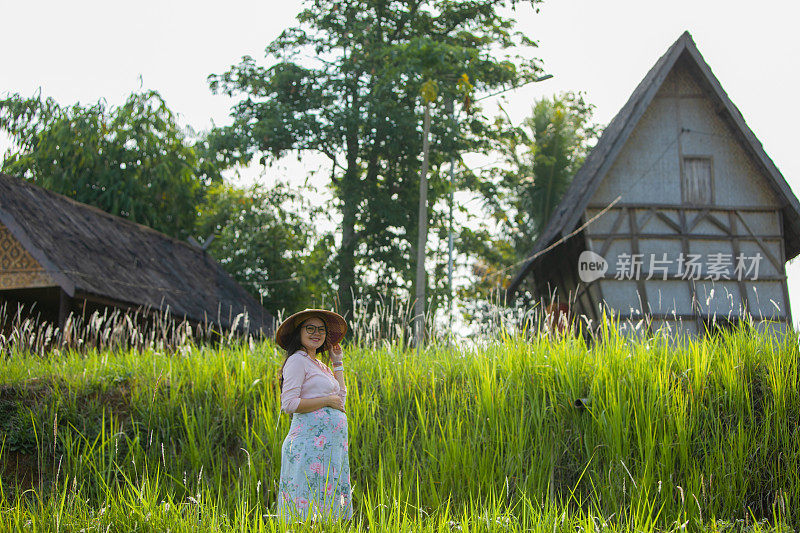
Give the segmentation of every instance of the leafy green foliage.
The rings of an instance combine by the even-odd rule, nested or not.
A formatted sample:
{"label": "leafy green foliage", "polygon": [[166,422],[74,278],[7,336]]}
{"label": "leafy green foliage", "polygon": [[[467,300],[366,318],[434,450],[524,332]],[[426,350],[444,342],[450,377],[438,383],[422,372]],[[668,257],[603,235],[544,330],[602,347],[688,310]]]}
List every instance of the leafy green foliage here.
{"label": "leafy green foliage", "polygon": [[263,185],[242,189],[227,185],[215,185],[209,189],[205,203],[201,207],[197,234],[215,237],[209,245],[209,251],[234,278],[273,312],[283,309],[289,311],[309,305],[313,302],[331,301],[333,296],[330,292],[328,280],[334,276],[332,269],[334,244],[332,235],[321,233],[307,220],[309,215],[313,221],[324,216],[322,208],[311,203],[303,196],[309,189],[302,187],[294,189],[280,182],[268,190]]}
{"label": "leafy green foliage", "polygon": [[[228,164],[271,159],[290,151],[315,151],[329,158],[334,205],[342,214],[342,243],[338,251],[338,290],[343,312],[352,309],[351,290],[369,300],[381,295],[409,294],[414,275],[420,159],[422,149],[420,89],[427,79],[436,81],[441,103],[451,98],[466,105],[470,90],[482,91],[508,87],[534,78],[538,69],[536,61],[506,54],[509,48],[534,44],[526,36],[513,32],[513,21],[498,14],[499,8],[523,2],[496,0],[457,2],[438,0],[350,0],[335,2],[317,0],[307,1],[296,26],[286,30],[266,48],[268,66],[261,66],[249,55],[225,73],[208,77],[211,89],[240,99],[232,109],[233,125],[214,131],[208,140]],[[432,111],[429,206],[447,191],[440,168],[455,152],[486,149],[490,123],[477,107],[469,107],[473,113],[454,130],[439,105]],[[432,220],[440,220],[431,208]]]}
{"label": "leafy green foliage", "polygon": [[0,129],[10,134],[16,146],[5,155],[2,171],[22,176],[38,185],[179,238],[194,237],[201,239],[215,236],[207,249],[228,272],[271,311],[294,308],[312,301],[331,300],[328,280],[332,277],[330,256],[334,247],[332,235],[319,235],[302,214],[318,216],[322,210],[303,200],[304,188],[292,189],[281,183],[269,189],[261,187],[241,189],[223,182],[218,169],[228,164],[224,157],[226,150],[218,146],[219,139],[212,134],[193,142],[177,124],[175,116],[157,92],[132,93],[124,105],[108,110],[103,102],[88,106],[61,107],[51,98],[12,96],[0,102]]}
{"label": "leafy green foliage", "polygon": [[0,129],[8,135],[16,146],[6,153],[2,163],[2,172],[21,176],[42,187],[98,207],[108,212],[151,227],[172,236],[184,238],[191,233],[197,220],[196,207],[210,184],[221,179],[213,162],[203,158],[177,123],[175,115],[156,91],[132,93],[122,106],[109,109],[103,101],[87,106],[60,107],[52,98],[43,99],[40,94],[27,99],[15,94],[0,101]]}
{"label": "leafy green foliage", "polygon": [[565,93],[554,97],[539,99],[533,106],[531,115],[519,127],[513,127],[508,117],[498,119],[495,125],[497,134],[493,137],[504,162],[492,171],[493,179],[477,182],[485,210],[491,223],[472,231],[464,231],[462,235],[477,259],[472,270],[478,281],[466,291],[472,297],[505,287],[518,270],[519,263],[526,258],[587,155],[590,144],[598,137],[599,129],[590,122],[594,106],[586,102],[582,94]]}

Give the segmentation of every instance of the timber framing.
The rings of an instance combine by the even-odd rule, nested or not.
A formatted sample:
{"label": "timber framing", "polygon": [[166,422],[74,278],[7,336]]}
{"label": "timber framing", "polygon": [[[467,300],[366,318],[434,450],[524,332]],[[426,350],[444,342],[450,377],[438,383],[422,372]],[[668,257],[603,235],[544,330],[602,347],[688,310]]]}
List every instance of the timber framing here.
{"label": "timber framing", "polygon": [[[764,274],[750,277],[739,270],[721,275],[689,276],[672,273],[648,276],[648,271],[627,281],[634,283],[640,310],[650,310],[657,286],[652,280],[684,283],[686,293],[676,285],[667,286],[671,298],[678,294],[682,320],[694,321],[699,332],[709,318],[708,302],[698,300],[698,290],[706,290],[709,282],[725,282],[735,296],[738,291],[739,318],[765,311],[756,300],[763,281],[775,300],[783,300],[777,319],[792,326],[785,263],[800,254],[800,202],[705,62],[688,32],[683,33],[650,70],[604,132],[573,179],[529,253],[526,261],[506,289],[505,301],[511,303],[525,280],[537,299],[554,292],[558,300],[571,302],[575,311],[594,321],[607,294],[634,308],[633,288],[614,285],[618,278],[608,273],[587,284],[577,278],[577,260],[583,250],[590,250],[605,258],[609,254],[672,254],[716,256],[716,268],[737,265],[737,259],[758,258]],[[668,187],[651,175],[652,183],[670,190],[670,194],[625,194],[638,179],[634,174],[648,162],[648,154],[661,152],[665,146],[678,161],[663,163],[656,176],[670,181]],[[700,160],[701,180],[686,181],[688,160]],[[728,182],[751,185],[750,180],[758,180],[749,191],[760,191],[751,197],[731,191]],[[716,144],[697,143],[697,135],[714,136]],[[682,187],[678,196],[671,193],[673,180]],[[614,182],[600,190],[606,176],[613,176]],[[660,103],[641,121],[657,97]],[[712,124],[713,128],[703,132],[703,124]],[[641,122],[644,130],[635,130]]]}

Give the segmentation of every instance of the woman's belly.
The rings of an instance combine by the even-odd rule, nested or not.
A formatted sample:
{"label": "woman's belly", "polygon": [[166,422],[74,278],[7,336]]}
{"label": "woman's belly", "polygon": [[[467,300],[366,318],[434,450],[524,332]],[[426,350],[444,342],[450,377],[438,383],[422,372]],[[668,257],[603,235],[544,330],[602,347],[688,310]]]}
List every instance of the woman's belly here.
{"label": "woman's belly", "polygon": [[330,407],[324,407],[315,411],[307,413],[293,413],[290,430],[286,438],[290,443],[299,440],[305,443],[311,442],[313,447],[322,450],[330,449],[332,447],[343,447],[347,451],[348,427],[346,413]]}

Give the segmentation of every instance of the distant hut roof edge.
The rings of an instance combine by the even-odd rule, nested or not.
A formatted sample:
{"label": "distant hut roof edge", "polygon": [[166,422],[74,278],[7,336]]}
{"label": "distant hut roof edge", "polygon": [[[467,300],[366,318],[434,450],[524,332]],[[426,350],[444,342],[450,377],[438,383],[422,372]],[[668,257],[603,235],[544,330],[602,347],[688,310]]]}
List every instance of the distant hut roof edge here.
{"label": "distant hut roof edge", "polygon": [[220,265],[203,250],[144,225],[112,215],[102,210],[32,184],[23,179],[0,173],[0,220],[70,297],[79,294],[100,296],[121,303],[157,309],[168,306],[174,316],[182,316],[197,322],[218,322],[224,327],[230,327],[236,314],[247,313],[253,331],[271,332],[274,328],[274,317],[224,271]]}

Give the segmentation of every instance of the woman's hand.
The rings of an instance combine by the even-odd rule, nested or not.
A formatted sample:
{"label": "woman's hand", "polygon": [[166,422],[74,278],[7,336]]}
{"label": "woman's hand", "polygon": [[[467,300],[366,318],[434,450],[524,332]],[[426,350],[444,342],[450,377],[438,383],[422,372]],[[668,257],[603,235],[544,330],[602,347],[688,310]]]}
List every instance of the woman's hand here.
{"label": "woman's hand", "polygon": [[340,345],[337,343],[331,347],[330,354],[331,362],[335,365],[343,362],[343,351]]}
{"label": "woman's hand", "polygon": [[327,397],[327,406],[344,412],[345,411],[342,399],[339,395],[334,394]]}

